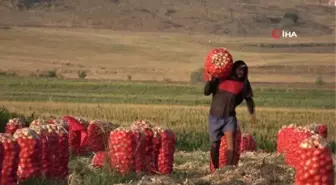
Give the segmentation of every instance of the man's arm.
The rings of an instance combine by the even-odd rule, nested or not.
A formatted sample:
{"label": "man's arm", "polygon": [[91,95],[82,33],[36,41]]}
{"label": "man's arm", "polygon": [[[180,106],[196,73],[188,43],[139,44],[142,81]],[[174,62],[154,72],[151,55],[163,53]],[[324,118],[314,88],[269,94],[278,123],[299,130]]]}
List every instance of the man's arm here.
{"label": "man's arm", "polygon": [[215,92],[216,88],[217,80],[214,78],[212,79],[206,83],[206,85],[204,87],[204,95],[208,96],[213,93]]}
{"label": "man's arm", "polygon": [[255,106],[254,101],[252,97],[248,97],[250,98],[245,98],[246,103],[248,108],[248,110],[251,115],[255,113]]}

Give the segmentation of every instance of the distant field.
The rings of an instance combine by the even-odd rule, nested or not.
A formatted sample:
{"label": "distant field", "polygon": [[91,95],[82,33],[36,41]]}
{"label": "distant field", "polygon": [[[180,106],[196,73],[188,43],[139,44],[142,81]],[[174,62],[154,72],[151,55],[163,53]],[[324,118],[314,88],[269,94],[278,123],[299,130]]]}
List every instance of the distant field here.
{"label": "distant field", "polygon": [[[78,80],[67,80],[57,79],[13,77],[3,76],[0,79],[2,86],[0,93],[0,100],[22,101],[59,102],[103,103],[124,104],[152,104],[175,105],[208,106],[211,98],[203,95],[203,85],[175,84],[140,82],[96,81]],[[254,91],[256,106],[261,107],[313,108],[330,109],[335,109],[335,90],[289,88],[255,87]]]}
{"label": "distant field", "polygon": [[86,71],[88,79],[130,80],[134,81],[143,80],[166,81],[189,81],[191,73],[203,66],[205,57],[210,50],[215,47],[227,47],[232,53],[235,60],[242,59],[251,67],[249,77],[252,82],[268,82],[277,83],[284,82],[289,83],[302,82],[314,84],[320,78],[324,82],[335,83],[335,43],[330,39],[330,35],[315,37],[302,37],[290,40],[286,39],[276,40],[267,35],[263,37],[235,37],[193,34],[134,32],[125,32],[92,29],[30,28],[13,28],[6,30],[0,30],[0,58],[1,70],[15,72],[19,75],[34,76],[56,69],[57,75],[67,78],[78,78],[78,71]]}

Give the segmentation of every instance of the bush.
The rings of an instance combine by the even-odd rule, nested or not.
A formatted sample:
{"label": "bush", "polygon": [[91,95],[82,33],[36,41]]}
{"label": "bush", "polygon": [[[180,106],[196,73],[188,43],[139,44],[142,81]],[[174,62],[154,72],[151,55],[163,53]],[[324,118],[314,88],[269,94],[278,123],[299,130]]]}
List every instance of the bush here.
{"label": "bush", "polygon": [[315,82],[317,86],[318,85],[324,85],[325,83],[321,75],[318,75]]}
{"label": "bush", "polygon": [[298,13],[291,12],[289,13],[285,13],[284,17],[282,18],[287,19],[288,19],[294,22],[294,23],[298,23],[297,22],[299,18],[300,17],[296,14]]}
{"label": "bush", "polygon": [[199,83],[204,81],[203,72],[204,68],[199,68],[198,70],[191,73],[190,78],[190,82],[195,83]]}
{"label": "bush", "polygon": [[78,77],[81,79],[85,79],[87,75],[88,74],[84,71],[78,71]]}
{"label": "bush", "polygon": [[57,77],[57,73],[55,69],[53,70],[49,70],[48,73],[48,77],[54,78]]}
{"label": "bush", "polygon": [[39,117],[34,114],[36,113],[32,113],[31,116],[27,117],[26,117],[23,115],[12,112],[10,112],[4,107],[0,107],[0,133],[4,133],[6,125],[9,120],[9,119],[16,118],[21,118],[28,124],[32,122],[33,120],[38,118]]}

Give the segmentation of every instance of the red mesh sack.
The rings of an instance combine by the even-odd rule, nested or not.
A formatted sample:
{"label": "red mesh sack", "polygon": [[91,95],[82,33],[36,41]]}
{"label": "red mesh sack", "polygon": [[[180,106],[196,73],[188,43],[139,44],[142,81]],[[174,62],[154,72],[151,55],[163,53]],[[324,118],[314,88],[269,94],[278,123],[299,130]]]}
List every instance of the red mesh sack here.
{"label": "red mesh sack", "polygon": [[334,167],[333,163],[331,150],[328,146],[328,141],[319,135],[315,135],[305,140],[300,144],[298,155],[299,164],[297,165],[295,179],[295,185],[306,185],[310,184],[323,185],[335,185],[335,176]]}
{"label": "red mesh sack", "polygon": [[[221,139],[220,147],[219,152],[219,168],[222,168],[226,166],[227,164],[227,158],[226,153],[227,149],[227,145],[225,136],[224,135]],[[241,136],[241,132],[239,128],[238,129],[235,136],[235,147],[234,155],[233,164],[237,166],[239,162],[240,156],[240,150]],[[213,172],[215,171],[211,157],[211,152],[210,154],[210,171]]]}
{"label": "red mesh sack", "polygon": [[284,126],[278,131],[277,138],[277,153],[285,153],[289,147],[290,146],[289,144],[293,138],[289,136],[292,136],[294,131],[296,127],[296,125],[292,124],[288,126]]}
{"label": "red mesh sack", "polygon": [[326,125],[324,124],[317,124],[315,123],[308,126],[308,127],[317,134],[321,135],[322,137],[327,138],[328,134],[328,129]]}
{"label": "red mesh sack", "polygon": [[65,179],[66,179],[69,174],[69,169],[68,167],[70,154],[69,151],[69,143],[68,141],[69,137],[68,133],[65,128],[60,125],[55,124],[51,124],[47,126],[51,129],[49,130],[54,132],[51,133],[55,133],[55,140],[57,137],[57,148],[58,152],[54,155],[55,173],[54,175],[58,178]]}
{"label": "red mesh sack", "polygon": [[[158,154],[155,156],[155,154],[153,150],[154,146],[153,141],[153,137],[154,133],[152,128],[153,128],[149,121],[143,120],[136,120],[131,126],[132,129],[136,129],[141,130],[144,135],[144,147],[145,151],[144,162],[145,168],[149,174],[150,173],[157,171],[157,169],[154,164],[156,160],[155,159],[158,155],[159,152],[155,153]],[[159,150],[159,146],[157,150],[158,152]]]}
{"label": "red mesh sack", "polygon": [[87,146],[89,150],[94,152],[101,151],[105,150],[108,146],[108,140],[109,134],[112,130],[116,128],[112,123],[105,122],[97,120],[94,120],[90,122],[88,127],[87,130],[88,135],[87,142]]}
{"label": "red mesh sack", "polygon": [[32,127],[32,126],[36,126],[47,125],[48,123],[49,122],[43,119],[35,119],[37,120],[33,120],[30,124],[29,126]]}
{"label": "red mesh sack", "polygon": [[123,175],[133,172],[139,172],[143,171],[143,159],[144,153],[143,140],[141,136],[141,132],[129,129],[123,128],[118,128],[110,133],[109,142],[109,151],[110,163],[111,167],[115,169],[115,170]]}
{"label": "red mesh sack", "polygon": [[15,139],[17,139],[18,143],[20,147],[19,157],[19,161],[17,173],[19,180],[19,181],[23,181],[27,179],[32,178],[40,177],[41,175],[41,170],[42,146],[40,138],[37,133],[33,130],[29,128],[21,128],[23,129],[18,129],[13,135]]}
{"label": "red mesh sack", "polygon": [[175,152],[176,138],[175,134],[169,129],[165,128],[155,127],[153,131],[160,135],[160,147],[157,160],[157,168],[159,173],[162,174],[170,174],[173,172],[174,154]]}
{"label": "red mesh sack", "polygon": [[68,141],[71,153],[77,155],[85,152],[86,149],[85,148],[87,144],[87,135],[86,124],[83,123],[85,122],[81,122],[75,118],[70,116],[64,116],[63,119],[64,120],[66,121],[69,127],[69,141]]}
{"label": "red mesh sack", "polygon": [[92,162],[93,166],[99,168],[103,167],[108,156],[107,152],[103,151],[100,151],[96,152],[92,160]]}
{"label": "red mesh sack", "polygon": [[160,152],[161,144],[161,136],[159,132],[154,131],[153,133],[153,137],[152,141],[153,145],[152,164],[150,168],[151,171],[156,173],[160,173],[158,171],[158,160]]}
{"label": "red mesh sack", "polygon": [[[2,165],[4,156],[4,151],[3,142],[6,142],[4,141],[3,141],[2,137],[4,137],[2,135],[4,134],[0,134],[0,173],[2,169]],[[0,185],[1,183],[1,174],[0,176]]]}
{"label": "red mesh sack", "polygon": [[19,160],[19,153],[20,149],[18,144],[14,137],[10,134],[4,134],[0,133],[0,143],[1,147],[3,150],[3,158],[1,166],[0,184],[3,185],[17,185],[17,172]]}
{"label": "red mesh sack", "polygon": [[256,151],[256,148],[257,146],[253,136],[250,134],[244,133],[241,138],[240,147],[240,153],[242,153],[246,151]]}
{"label": "red mesh sack", "polygon": [[67,131],[69,131],[69,126],[66,120],[65,120],[61,118],[52,118],[54,119],[49,119],[48,122],[48,124],[54,124],[58,125],[62,127]]}
{"label": "red mesh sack", "polygon": [[204,69],[204,80],[208,81],[206,73],[209,73],[211,76],[219,78],[225,78],[229,76],[232,70],[233,62],[232,56],[226,49],[222,48],[216,48],[212,50],[211,50],[207,56],[206,59]]}
{"label": "red mesh sack", "polygon": [[36,132],[39,136],[41,140],[42,153],[40,154],[42,155],[41,162],[41,174],[47,177],[51,177],[50,173],[52,173],[53,169],[54,160],[53,155],[56,151],[50,149],[55,146],[50,145],[55,143],[50,142],[52,138],[49,137],[49,134],[46,126],[43,125],[39,126],[30,126],[30,128]]}
{"label": "red mesh sack", "polygon": [[294,130],[295,131],[291,133],[292,135],[287,136],[290,138],[292,138],[288,144],[288,147],[285,153],[285,161],[289,166],[296,167],[298,164],[298,154],[300,143],[304,140],[312,136],[314,133],[308,129],[302,127],[298,127],[298,128]]}
{"label": "red mesh sack", "polygon": [[6,125],[5,132],[9,134],[12,134],[13,135],[17,129],[18,129],[22,128],[26,126],[26,124],[22,119],[18,118],[12,118],[14,119],[10,119]]}

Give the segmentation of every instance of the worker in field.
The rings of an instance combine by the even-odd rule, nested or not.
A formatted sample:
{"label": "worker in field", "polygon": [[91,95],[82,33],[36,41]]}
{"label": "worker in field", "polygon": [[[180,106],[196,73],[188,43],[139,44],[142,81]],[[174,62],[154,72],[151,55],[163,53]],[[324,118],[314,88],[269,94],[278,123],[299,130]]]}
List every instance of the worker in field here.
{"label": "worker in field", "polygon": [[221,137],[225,136],[227,143],[227,153],[226,153],[228,161],[227,162],[228,165],[233,165],[234,153],[235,148],[234,136],[238,126],[235,109],[245,98],[251,118],[252,124],[255,125],[256,121],[255,112],[252,89],[250,83],[248,79],[248,68],[245,62],[241,60],[234,62],[231,73],[228,78],[224,79],[219,79],[215,78],[208,74],[208,80],[204,88],[204,95],[208,96],[212,94],[212,100],[210,109],[209,120],[209,132],[211,143],[211,159],[213,163],[215,169],[217,169],[219,165],[219,152]]}

